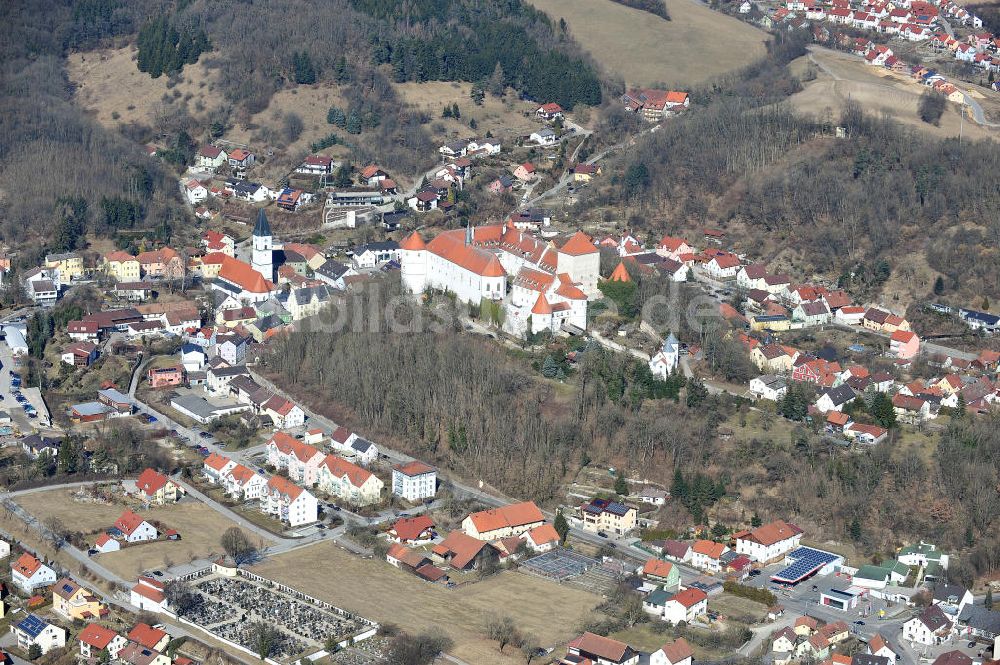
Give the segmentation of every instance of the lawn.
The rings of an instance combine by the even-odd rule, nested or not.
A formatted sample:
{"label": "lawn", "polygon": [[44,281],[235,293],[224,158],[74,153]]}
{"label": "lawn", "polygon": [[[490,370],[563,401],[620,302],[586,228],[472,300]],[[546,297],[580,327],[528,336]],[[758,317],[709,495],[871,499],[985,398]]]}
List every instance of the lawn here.
{"label": "lawn", "polygon": [[[641,651],[652,652],[657,650],[674,639],[673,635],[670,629],[663,632],[658,632],[653,629],[655,623],[651,621],[611,634],[610,637],[620,640]],[[689,639],[688,641],[692,648],[695,661],[708,661],[719,660],[733,655],[732,652],[723,648],[715,649],[701,646]]]}
{"label": "lawn", "polygon": [[765,54],[767,34],[745,23],[712,10],[690,0],[665,0],[671,21],[606,0],[530,0],[533,5],[557,21],[562,17],[568,23],[572,36],[607,70],[624,78],[627,85],[650,85],[660,83],[681,87],[689,87],[746,65]]}
{"label": "lawn", "polygon": [[[176,529],[181,535],[181,541],[161,541],[131,546],[120,551],[99,555],[97,561],[125,579],[134,579],[143,570],[167,567],[172,564],[183,563],[223,552],[219,543],[222,532],[235,524],[206,505],[191,499],[186,499],[180,503],[166,506],[156,506],[147,511],[137,510],[146,520],[157,520],[166,528]],[[113,525],[126,507],[123,503],[102,504],[75,501],[70,490],[54,490],[32,496],[30,502],[25,502],[24,507],[42,521],[56,516],[68,529],[86,534],[91,542],[96,534]]]}
{"label": "lawn", "polygon": [[510,614],[520,630],[536,635],[544,646],[558,646],[573,638],[577,628],[600,601],[597,596],[515,572],[505,571],[487,580],[452,589],[425,582],[382,561],[364,559],[351,555],[332,543],[323,543],[273,557],[253,568],[254,572],[301,589],[333,604],[380,622],[394,623],[411,633],[434,627],[443,630],[456,642],[450,653],[470,663],[512,663],[523,662],[511,647],[501,656],[495,644],[483,636],[484,623],[494,614]]}
{"label": "lawn", "polygon": [[755,621],[762,619],[766,614],[767,609],[764,605],[749,599],[732,595],[727,593],[723,593],[712,597],[709,601],[709,609],[717,611],[724,616],[738,619],[750,617]]}

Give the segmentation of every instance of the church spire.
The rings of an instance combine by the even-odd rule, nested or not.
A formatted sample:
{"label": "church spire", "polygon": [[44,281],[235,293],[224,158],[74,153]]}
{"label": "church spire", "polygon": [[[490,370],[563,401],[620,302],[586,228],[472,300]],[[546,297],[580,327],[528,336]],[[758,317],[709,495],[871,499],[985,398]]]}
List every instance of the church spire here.
{"label": "church spire", "polygon": [[272,236],[272,233],[264,209],[259,209],[256,223],[252,234],[259,237]]}

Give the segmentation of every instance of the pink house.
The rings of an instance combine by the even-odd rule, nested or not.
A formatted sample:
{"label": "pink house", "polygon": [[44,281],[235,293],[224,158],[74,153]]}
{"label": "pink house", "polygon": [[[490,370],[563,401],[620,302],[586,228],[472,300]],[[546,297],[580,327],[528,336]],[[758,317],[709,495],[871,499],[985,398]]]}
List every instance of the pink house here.
{"label": "pink house", "polygon": [[918,336],[913,331],[898,330],[893,332],[890,338],[890,352],[901,359],[910,359],[918,354],[920,341]]}
{"label": "pink house", "polygon": [[317,482],[319,469],[326,455],[316,448],[281,432],[276,432],[266,445],[269,463],[278,469],[287,469],[289,477],[292,481],[306,486],[312,486]]}
{"label": "pink house", "polygon": [[525,162],[517,167],[513,172],[513,174],[519,181],[526,182],[533,180],[536,176],[535,167],[529,162]]}
{"label": "pink house", "polygon": [[169,386],[175,386],[183,383],[183,375],[184,371],[182,366],[178,365],[176,366],[157,368],[152,368],[147,371],[147,378],[151,388],[159,388]]}

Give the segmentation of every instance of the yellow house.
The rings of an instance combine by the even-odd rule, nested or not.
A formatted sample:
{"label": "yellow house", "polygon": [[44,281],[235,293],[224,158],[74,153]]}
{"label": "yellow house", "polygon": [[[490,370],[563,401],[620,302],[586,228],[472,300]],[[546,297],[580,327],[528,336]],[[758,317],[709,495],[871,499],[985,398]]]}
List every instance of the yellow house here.
{"label": "yellow house", "polygon": [[221,270],[223,263],[223,257],[227,255],[220,252],[214,252],[198,259],[196,264],[192,265],[192,269],[199,270],[204,280],[213,279],[217,278]]}
{"label": "yellow house", "polygon": [[118,250],[109,253],[104,256],[104,260],[102,266],[105,272],[114,278],[117,282],[135,282],[139,281],[141,276],[140,269],[140,264],[137,258],[123,251]]}
{"label": "yellow house", "polygon": [[584,530],[596,533],[609,533],[619,536],[628,534],[636,528],[638,512],[635,508],[619,502],[597,498],[579,508]]}
{"label": "yellow house", "polygon": [[769,330],[777,332],[790,330],[791,322],[787,317],[780,315],[758,315],[750,318],[750,325],[752,330],[756,331]]}
{"label": "yellow house", "polygon": [[71,579],[67,577],[58,581],[53,587],[53,610],[58,614],[69,620],[75,620],[98,619],[108,612],[107,608],[92,591],[82,587]]}
{"label": "yellow house", "polygon": [[84,272],[83,257],[75,252],[70,253],[52,254],[46,256],[45,267],[58,270],[60,282],[65,282],[82,277]]}
{"label": "yellow house", "polygon": [[573,179],[577,182],[590,182],[595,175],[599,175],[601,172],[601,166],[595,165],[580,163],[573,167]]}
{"label": "yellow house", "polygon": [[752,350],[751,355],[751,361],[762,371],[774,373],[790,372],[794,362],[794,357],[789,355],[781,346],[774,344],[769,345],[759,345]]}

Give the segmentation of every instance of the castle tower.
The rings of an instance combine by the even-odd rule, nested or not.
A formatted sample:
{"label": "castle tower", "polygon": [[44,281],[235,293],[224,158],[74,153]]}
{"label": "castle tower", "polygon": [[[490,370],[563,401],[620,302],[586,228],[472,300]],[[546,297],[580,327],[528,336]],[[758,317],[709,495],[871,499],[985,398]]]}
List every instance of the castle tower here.
{"label": "castle tower", "polygon": [[419,234],[415,231],[399,244],[400,249],[401,279],[405,290],[415,294],[422,294],[427,286],[427,273],[428,251],[424,242]]}
{"label": "castle tower", "polygon": [[252,237],[252,253],[251,264],[254,270],[260,273],[267,279],[274,283],[275,279],[273,261],[273,239],[271,230],[264,210],[260,208]]}

